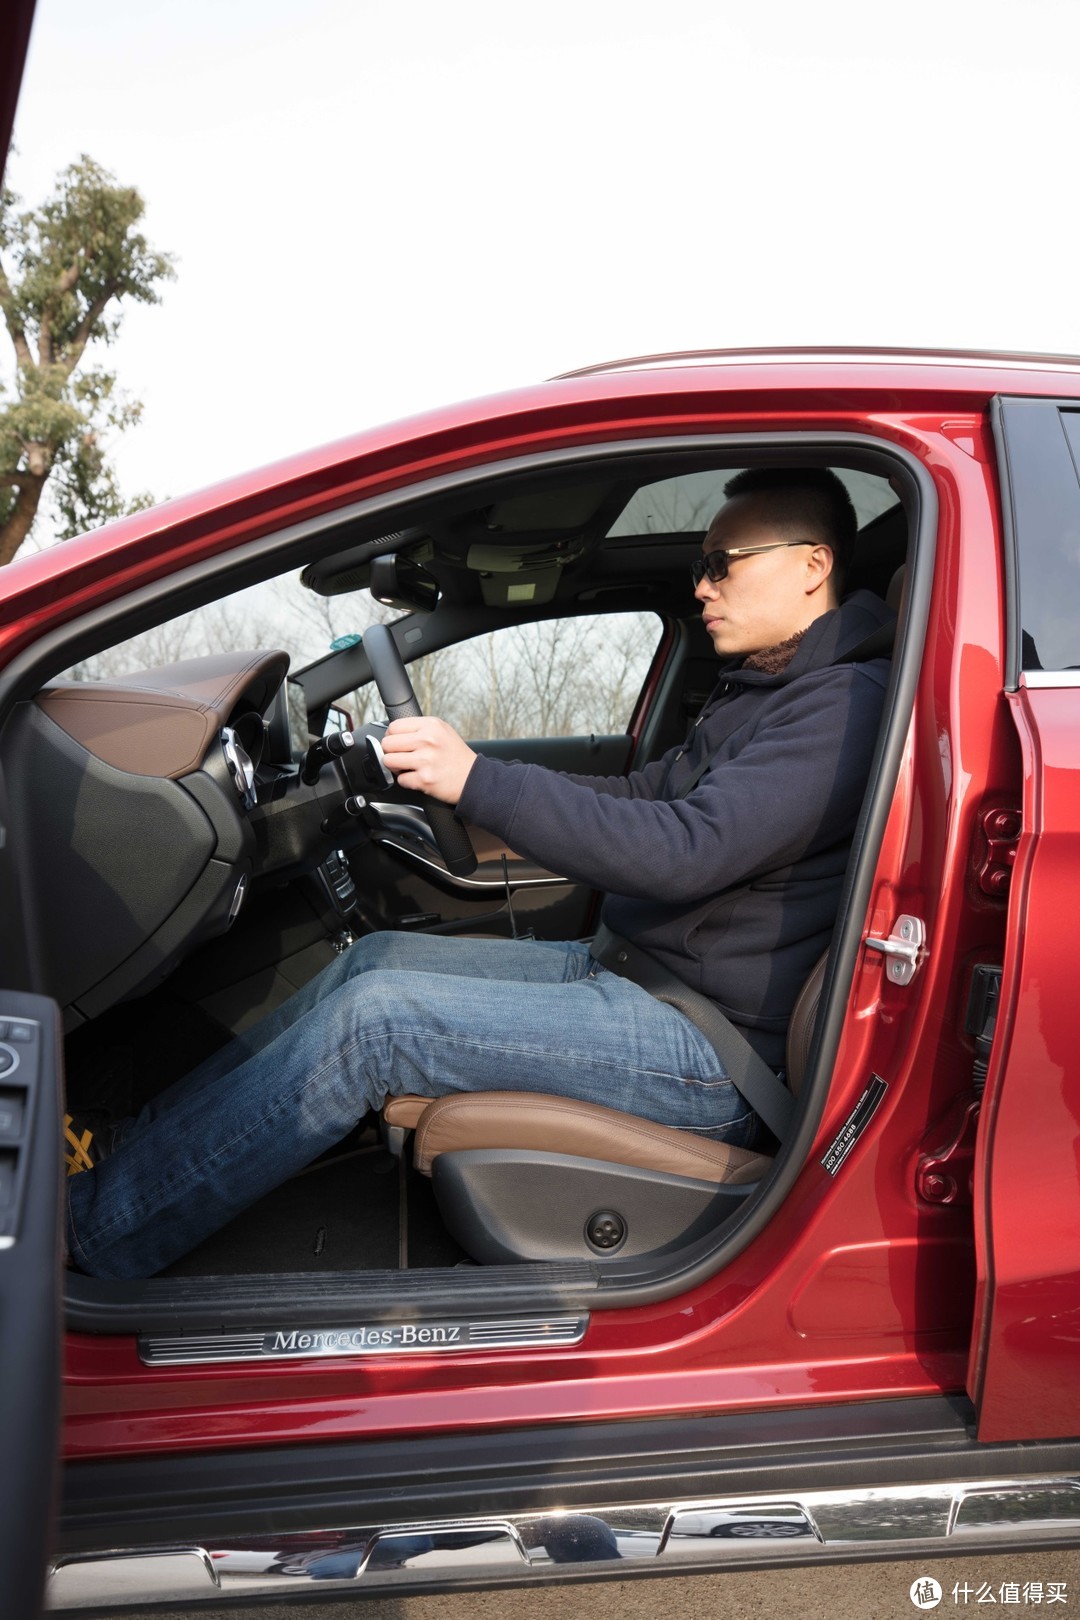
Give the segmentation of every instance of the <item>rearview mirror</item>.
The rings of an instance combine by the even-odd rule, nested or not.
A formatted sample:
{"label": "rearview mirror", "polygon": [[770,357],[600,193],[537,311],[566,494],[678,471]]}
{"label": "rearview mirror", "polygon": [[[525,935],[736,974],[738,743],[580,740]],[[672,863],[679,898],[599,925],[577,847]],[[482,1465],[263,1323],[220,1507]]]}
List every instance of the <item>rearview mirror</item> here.
{"label": "rearview mirror", "polygon": [[372,558],[370,565],[369,591],[374,599],[387,606],[429,612],[436,607],[440,598],[440,589],[437,581],[425,568],[405,555],[388,553]]}

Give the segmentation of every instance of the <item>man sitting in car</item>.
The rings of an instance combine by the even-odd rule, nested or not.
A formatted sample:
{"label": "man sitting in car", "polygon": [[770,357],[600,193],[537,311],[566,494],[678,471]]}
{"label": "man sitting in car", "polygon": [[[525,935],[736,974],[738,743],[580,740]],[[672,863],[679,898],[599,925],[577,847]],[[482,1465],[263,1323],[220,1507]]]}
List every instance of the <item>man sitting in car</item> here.
{"label": "man sitting in car", "polygon": [[882,711],[888,661],[872,653],[892,615],[878,598],[862,591],[840,600],[857,528],[850,497],[836,475],[823,470],[757,469],[733,477],[692,573],[706,632],[722,662],[717,685],[682,746],[627,777],[594,778],[478,756],[448,724],[434,717],[395,720],[384,737],[385,760],[401,785],[448,804],[526,857],[607,894],[602,915],[607,948],[583,942],[503,941],[378,932],[362,938],[295,996],[105,1137],[70,1125],[69,1182],[68,1250],[76,1268],[106,1278],[147,1277],[177,1258],[340,1140],[388,1096],[491,1090],[551,1093],[606,1106],[747,1148],[771,1140],[702,1027],[652,990],[667,981],[701,994],[774,1071],[783,1063],[784,1032],[798,992],[830,936]]}

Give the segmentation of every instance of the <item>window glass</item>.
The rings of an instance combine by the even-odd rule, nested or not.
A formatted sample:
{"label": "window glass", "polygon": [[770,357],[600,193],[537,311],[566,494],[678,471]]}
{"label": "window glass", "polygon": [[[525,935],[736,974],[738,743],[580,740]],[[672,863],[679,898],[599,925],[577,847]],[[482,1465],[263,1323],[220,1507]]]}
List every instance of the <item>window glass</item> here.
{"label": "window glass", "polygon": [[[692,533],[704,531],[725,501],[724,487],[739,469],[728,467],[669,478],[644,486],[633,495],[608,532],[613,537],[625,535]],[[850,493],[860,527],[898,503],[898,497],[885,478],[855,470],[836,467],[836,472]]]}
{"label": "window glass", "polygon": [[[335,640],[368,625],[377,612],[366,593],[324,598],[302,586],[296,572],[224,596],[108,648],[64,672],[65,679],[112,680],[144,670],[207,655],[240,650],[279,649],[289,652],[291,668],[297,670],[329,652]],[[362,601],[361,624],[357,625],[358,601]]]}
{"label": "window glass", "polygon": [[[467,738],[482,739],[603,735],[625,732],[660,640],[662,625],[657,614],[642,612],[582,616],[509,626],[428,655],[407,666],[422,710],[447,720]],[[362,692],[341,698],[343,708],[371,710],[370,694]]]}
{"label": "window glass", "polygon": [[[600,614],[513,625],[414,660],[408,667],[423,711],[444,717],[466,736],[481,738],[607,734],[625,731],[660,639],[662,624],[656,613]],[[279,648],[289,653],[293,672],[358,639],[373,619],[397,619],[361,591],[326,599],[302,586],[296,573],[230,594],[111,647],[64,672],[67,679],[111,680],[166,664],[240,649]],[[360,724],[383,715],[374,686],[341,695],[331,725]]]}
{"label": "window glass", "polygon": [[1058,661],[1044,667],[1080,669],[1080,541],[1080,410],[1063,410],[1060,417],[1077,483],[1069,519],[1063,527],[1059,543],[1059,587],[1052,594],[1053,626],[1044,632],[1046,652]]}
{"label": "window glass", "polygon": [[1058,671],[1080,668],[1080,465],[1080,411],[1042,400],[1006,400],[1002,408],[1019,575],[1020,667],[1024,670]]}

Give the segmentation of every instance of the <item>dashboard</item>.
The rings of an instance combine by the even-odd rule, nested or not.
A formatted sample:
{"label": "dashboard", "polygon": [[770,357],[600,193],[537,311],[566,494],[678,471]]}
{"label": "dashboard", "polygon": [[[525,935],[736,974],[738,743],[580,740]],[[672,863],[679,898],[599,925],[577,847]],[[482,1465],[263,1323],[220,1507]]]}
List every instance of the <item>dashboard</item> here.
{"label": "dashboard", "polygon": [[344,770],[324,770],[306,782],[296,760],[305,729],[287,690],[288,655],[280,651],[242,651],[195,659],[102,682],[66,680],[50,683],[15,716],[7,759],[20,789],[11,810],[19,847],[28,853],[23,888],[41,985],[60,1003],[69,1029],[163,980],[196,945],[228,929],[255,883],[270,875],[279,880],[319,867],[342,841],[341,808],[351,789]]}

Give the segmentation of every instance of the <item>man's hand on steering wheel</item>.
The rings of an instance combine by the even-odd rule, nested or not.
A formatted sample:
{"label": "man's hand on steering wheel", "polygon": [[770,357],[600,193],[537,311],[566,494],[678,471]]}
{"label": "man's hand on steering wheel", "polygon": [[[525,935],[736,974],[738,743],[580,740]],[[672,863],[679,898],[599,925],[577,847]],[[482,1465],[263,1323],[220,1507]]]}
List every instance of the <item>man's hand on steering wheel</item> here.
{"label": "man's hand on steering wheel", "polygon": [[447,722],[432,716],[418,716],[392,720],[382,740],[383,755],[388,769],[394,773],[400,786],[408,790],[419,791],[445,804],[457,805],[477,755]]}
{"label": "man's hand on steering wheel", "polygon": [[[379,693],[391,722],[423,722],[420,706],[390,629],[383,624],[374,624],[364,632],[363,645]],[[458,802],[468,770],[455,772],[456,789],[444,787],[449,803],[436,793],[425,795],[423,803],[424,812],[441,855],[451,874],[467,878],[477,867],[477,858],[467,831],[448,804]],[[407,750],[397,743],[397,758],[406,753],[405,763],[407,776],[411,756],[417,753],[416,747]],[[458,746],[468,752],[470,768],[473,754],[452,729],[445,727]],[[406,788],[411,784],[399,777]]]}

